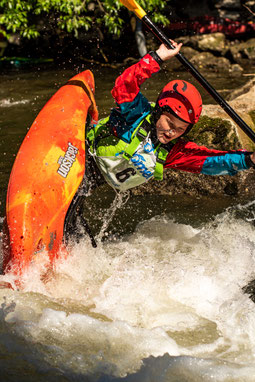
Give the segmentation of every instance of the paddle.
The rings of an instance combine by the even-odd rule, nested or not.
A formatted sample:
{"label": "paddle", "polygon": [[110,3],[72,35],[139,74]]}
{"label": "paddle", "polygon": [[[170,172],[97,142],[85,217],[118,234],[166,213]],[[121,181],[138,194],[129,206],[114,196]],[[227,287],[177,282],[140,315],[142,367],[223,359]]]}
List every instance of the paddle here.
{"label": "paddle", "polygon": [[[255,133],[231,107],[221,96],[208,82],[188,60],[180,53],[175,56],[183,65],[194,77],[214,99],[234,121],[246,134],[255,144]],[[171,49],[175,49],[171,43],[164,33],[154,24],[146,14],[146,13],[141,7],[135,0],[119,0],[123,5],[131,11],[135,13],[137,17],[143,21],[143,22],[164,45]]]}

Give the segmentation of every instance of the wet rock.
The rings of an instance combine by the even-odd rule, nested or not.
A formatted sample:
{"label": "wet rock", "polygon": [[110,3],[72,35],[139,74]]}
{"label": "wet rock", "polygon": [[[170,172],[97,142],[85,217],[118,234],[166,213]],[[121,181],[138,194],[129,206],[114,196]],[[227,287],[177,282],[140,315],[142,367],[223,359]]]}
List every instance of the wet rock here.
{"label": "wet rock", "polygon": [[[233,125],[229,120],[221,118],[208,116],[206,110],[205,110],[199,121],[193,128],[188,135],[188,138],[193,141],[200,145],[204,145],[213,149],[221,150],[225,150],[240,149],[242,144],[238,138],[237,133]],[[206,105],[204,108],[206,109]]]}
{"label": "wet rock", "polygon": [[[170,71],[174,70],[179,71],[186,70],[182,64],[177,60],[179,59],[171,59],[173,60],[166,61],[164,64],[163,69],[166,70]],[[181,52],[188,60],[190,60],[195,56],[199,53],[194,49],[190,47],[186,46],[183,46]]]}
{"label": "wet rock", "polygon": [[190,61],[196,66],[201,69],[207,69],[215,71],[220,71],[218,70],[225,71],[229,71],[231,67],[231,63],[230,62],[227,58],[223,57],[215,57],[212,53],[208,52],[205,52],[201,53],[196,54],[198,55],[193,56],[191,60]]}
{"label": "wet rock", "polygon": [[[253,65],[255,62],[255,38],[250,39],[245,42],[233,41],[228,41],[223,33],[213,33],[209,34],[190,36],[185,36],[177,38],[176,41],[183,43],[182,54],[190,60],[192,60],[200,65],[209,69],[219,67],[234,73],[232,75],[237,75],[242,71],[241,66]],[[180,65],[171,63],[170,65],[179,69]],[[234,64],[238,64],[239,66],[230,67]]]}
{"label": "wet rock", "polygon": [[254,303],[255,303],[255,280],[251,280],[247,285],[242,288],[245,294],[246,292]]}
{"label": "wet rock", "polygon": [[[164,180],[160,182],[155,180],[150,181],[149,183],[133,189],[132,193],[136,195],[150,194],[173,195],[171,196],[184,195],[197,198],[202,197],[217,197],[221,195],[238,196],[242,195],[246,197],[250,195],[254,196],[253,187],[255,175],[251,181],[249,186],[247,186],[247,178],[250,174],[243,173],[239,173],[233,177],[228,175],[220,176],[212,176],[201,174],[193,174],[181,171],[169,169],[164,172]],[[246,187],[243,187],[244,183]]]}
{"label": "wet rock", "polygon": [[231,46],[230,46],[229,50],[230,56],[231,54],[232,59],[238,63],[242,63],[242,59],[247,59],[255,61],[255,38],[251,38],[253,39],[250,39],[245,42],[239,44],[235,44]]}
{"label": "wet rock", "polygon": [[215,2],[215,8],[217,8],[219,13],[219,16],[223,18],[228,18],[232,20],[238,20],[240,17],[241,7],[242,9],[241,1],[239,0],[219,0]]}
{"label": "wet rock", "polygon": [[253,110],[249,112],[249,114],[253,122],[253,125],[255,125],[255,110]]}
{"label": "wet rock", "polygon": [[[243,95],[246,99],[247,97],[247,95],[246,94],[251,91],[252,93],[252,89],[255,85],[255,77],[251,79],[246,83],[246,84],[241,87],[236,89],[237,90],[232,91],[230,95],[226,98],[230,101],[235,99]],[[253,107],[253,104],[250,106]]]}
{"label": "wet rock", "polygon": [[[246,123],[251,129],[255,131],[255,127],[254,122],[252,117],[255,110],[255,86],[252,86],[249,91],[244,94],[240,95],[234,99],[229,102],[230,105]],[[225,121],[229,121],[232,127],[236,132],[238,140],[242,148],[246,149],[249,151],[255,151],[255,145],[247,136],[233,121],[224,111],[219,105],[204,105],[202,115],[206,115],[208,117],[213,118],[217,117]]]}
{"label": "wet rock", "polygon": [[224,55],[225,53],[228,49],[228,45],[229,45],[224,34],[222,33],[217,32],[217,33],[206,34],[190,36],[181,37],[175,40],[179,41],[177,42],[182,42],[184,46],[187,46],[192,48],[198,51],[202,51],[202,52],[206,51],[217,54],[218,55]]}
{"label": "wet rock", "polygon": [[254,11],[255,7],[255,1],[253,0],[249,0],[251,1],[246,1],[245,4],[245,6],[249,7],[250,11]]}
{"label": "wet rock", "polygon": [[181,52],[182,50],[182,54],[185,55],[186,58],[190,60],[193,57],[197,54],[199,53],[194,49],[192,47],[184,46],[183,45]]}
{"label": "wet rock", "polygon": [[207,34],[199,36],[198,41],[198,48],[202,51],[206,51],[219,53],[223,54],[223,53],[227,48],[227,43],[225,35],[222,33],[215,33],[211,34]]}
{"label": "wet rock", "polygon": [[234,196],[238,194],[238,185],[236,181],[234,179],[234,181],[227,183],[226,187],[224,189],[225,194],[232,196]]}
{"label": "wet rock", "polygon": [[219,0],[214,3],[216,3],[215,6],[216,8],[220,8],[223,7],[227,9],[235,9],[237,10],[241,8],[241,4],[240,0]]}
{"label": "wet rock", "polygon": [[244,70],[239,64],[234,64],[229,68],[229,72],[230,72],[232,76],[238,76],[242,75],[242,74]]}

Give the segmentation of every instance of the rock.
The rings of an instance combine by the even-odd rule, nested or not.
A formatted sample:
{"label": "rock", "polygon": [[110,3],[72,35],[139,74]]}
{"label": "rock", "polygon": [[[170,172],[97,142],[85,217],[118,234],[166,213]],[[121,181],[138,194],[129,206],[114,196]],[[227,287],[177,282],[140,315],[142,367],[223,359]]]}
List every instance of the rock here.
{"label": "rock", "polygon": [[236,89],[237,90],[232,91],[231,94],[226,98],[230,101],[235,99],[240,96],[247,94],[250,91],[252,91],[252,89],[255,85],[255,77],[251,79],[246,83],[246,84],[241,87]]}
{"label": "rock", "polygon": [[231,54],[232,59],[238,63],[240,63],[242,59],[247,59],[255,61],[255,38],[252,38],[243,43],[237,44],[230,46],[229,50],[230,56]]}
{"label": "rock", "polygon": [[221,70],[222,71],[229,71],[231,67],[231,63],[230,62],[227,58],[223,57],[215,57],[212,53],[208,52],[204,52],[196,55],[190,60],[192,63],[200,69],[207,69],[217,71]]}
{"label": "rock", "polygon": [[[163,69],[169,71],[175,70],[178,71],[186,70],[182,64],[176,59],[171,59],[173,60],[166,61],[164,64]],[[183,46],[181,52],[188,60],[191,60],[194,56],[198,54],[198,52],[194,49],[190,47],[186,46]]]}
{"label": "rock", "polygon": [[221,1],[216,1],[215,8],[217,8],[219,13],[219,16],[222,18],[228,18],[232,20],[238,20],[240,17],[240,13],[242,9],[242,5],[240,0],[219,0]]}
{"label": "rock", "polygon": [[247,88],[244,85],[241,89],[245,90],[244,89],[246,88],[248,90],[243,94],[241,94],[230,102],[230,103],[234,109],[235,108],[243,113],[249,113],[254,110],[255,110],[255,79],[251,79],[247,85]]}
{"label": "rock", "polygon": [[220,1],[216,1],[215,7],[217,8],[221,8],[224,7],[226,9],[235,9],[237,10],[241,8],[241,4],[240,0],[218,0]]}
{"label": "rock", "polygon": [[190,60],[191,59],[197,54],[199,53],[194,49],[190,47],[186,46],[183,46],[181,50],[182,53],[186,58]]}
{"label": "rock", "polygon": [[239,138],[238,140],[237,132],[233,124],[229,120],[217,117],[213,115],[211,116],[207,115],[212,113],[208,112],[207,104],[203,108],[203,113],[199,121],[192,129],[188,135],[189,139],[190,139],[200,145],[204,145],[213,149],[224,150],[241,149],[241,144]]}
{"label": "rock", "polygon": [[245,5],[250,8],[254,8],[255,6],[255,1],[253,0],[249,0],[251,1],[247,1],[246,0]]}
{"label": "rock", "polygon": [[216,33],[206,34],[191,36],[185,36],[179,38],[175,41],[182,42],[184,46],[193,48],[194,49],[200,51],[208,51],[212,53],[214,53],[218,55],[224,55],[227,50],[229,49],[228,44],[228,43],[224,34],[219,32]]}
{"label": "rock", "polygon": [[[237,113],[246,123],[251,129],[255,131],[255,126],[253,116],[255,116],[255,86],[252,86],[250,90],[244,94],[241,95],[229,102],[230,105]],[[202,116],[206,115],[207,117],[214,118],[216,117],[229,122],[236,131],[238,140],[242,148],[246,149],[249,151],[255,151],[255,145],[247,136],[233,121],[224,111],[219,105],[206,105],[203,107]]]}
{"label": "rock", "polygon": [[249,59],[254,60],[255,58],[255,38],[248,40],[244,45],[243,54]]}
{"label": "rock", "polygon": [[[213,33],[209,34],[190,36],[184,36],[176,39],[177,42],[183,42],[182,52],[185,57],[185,52],[189,60],[193,59],[200,61],[207,61],[206,67],[218,67],[216,60],[215,62],[215,57],[225,57],[229,62],[222,60],[218,62],[219,66],[231,71],[230,62],[246,66],[255,63],[255,38],[250,39],[245,42],[228,41],[223,33]],[[235,66],[232,71],[236,75],[239,70]],[[194,58],[196,56],[195,52],[202,55]],[[187,53],[183,50],[187,48]],[[202,53],[207,54],[204,57]],[[212,54],[213,56],[208,55],[208,53]]]}
{"label": "rock", "polygon": [[230,66],[229,72],[230,72],[232,76],[238,76],[242,75],[242,74],[244,70],[239,64],[234,64]]}
{"label": "rock", "polygon": [[202,51],[206,51],[219,53],[224,54],[227,48],[227,43],[225,35],[222,33],[213,33],[211,34],[207,34],[199,36],[198,43],[198,48]]}
{"label": "rock", "polygon": [[136,195],[152,194],[171,195],[175,196],[178,195],[186,195],[197,198],[202,197],[217,197],[221,195],[229,195],[233,196],[242,195],[246,197],[251,194],[254,197],[254,186],[255,174],[252,173],[253,178],[251,179],[249,185],[247,180],[250,175],[250,171],[239,173],[233,177],[228,175],[222,176],[212,176],[200,174],[193,174],[181,171],[178,171],[171,169],[165,171],[164,176],[164,180],[160,182],[153,180],[146,184],[132,190],[132,193]]}

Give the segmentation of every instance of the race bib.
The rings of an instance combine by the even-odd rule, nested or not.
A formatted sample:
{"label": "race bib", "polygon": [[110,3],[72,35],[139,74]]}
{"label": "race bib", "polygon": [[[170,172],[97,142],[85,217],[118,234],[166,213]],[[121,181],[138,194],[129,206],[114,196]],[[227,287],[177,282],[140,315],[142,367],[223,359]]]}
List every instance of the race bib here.
{"label": "race bib", "polygon": [[[142,184],[148,181],[153,176],[156,163],[156,157],[150,138],[147,138],[139,145],[137,150],[129,161],[122,157],[123,152],[116,152],[114,156],[111,148],[110,156],[96,156],[96,161],[101,172],[106,180],[112,187],[122,191],[124,191]],[[107,153],[107,146],[105,150]]]}

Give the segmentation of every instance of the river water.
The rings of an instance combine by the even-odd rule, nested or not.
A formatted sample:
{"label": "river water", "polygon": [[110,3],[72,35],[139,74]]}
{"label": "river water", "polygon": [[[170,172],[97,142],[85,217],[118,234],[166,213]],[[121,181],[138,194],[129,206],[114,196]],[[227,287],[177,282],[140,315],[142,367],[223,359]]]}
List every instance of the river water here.
{"label": "river water", "polygon": [[[86,235],[78,242],[71,245],[69,258],[60,257],[52,273],[46,273],[48,256],[42,256],[42,262],[28,269],[24,276],[23,290],[0,289],[0,364],[1,370],[0,381],[56,381],[191,382],[203,381],[246,382],[255,381],[255,305],[242,288],[255,277],[255,201],[222,196],[219,200],[196,199],[153,195],[140,196],[124,195],[118,198],[108,187],[102,186],[86,201],[86,212],[98,242],[98,247],[93,249]],[[0,100],[0,150],[1,224],[3,220],[6,190],[11,167],[20,144],[33,120],[50,96],[79,69],[49,67],[7,71],[1,75]],[[96,78],[96,98],[102,118],[113,105],[110,90],[118,71],[107,68],[92,68]],[[151,100],[155,99],[158,91],[170,76],[163,72],[146,85],[144,92]],[[213,77],[210,82],[219,90],[231,89],[248,79],[227,78],[224,84],[221,78]],[[0,280],[13,282],[12,275],[0,276]],[[174,74],[190,80],[188,74]],[[210,99],[204,94],[205,103]]]}

